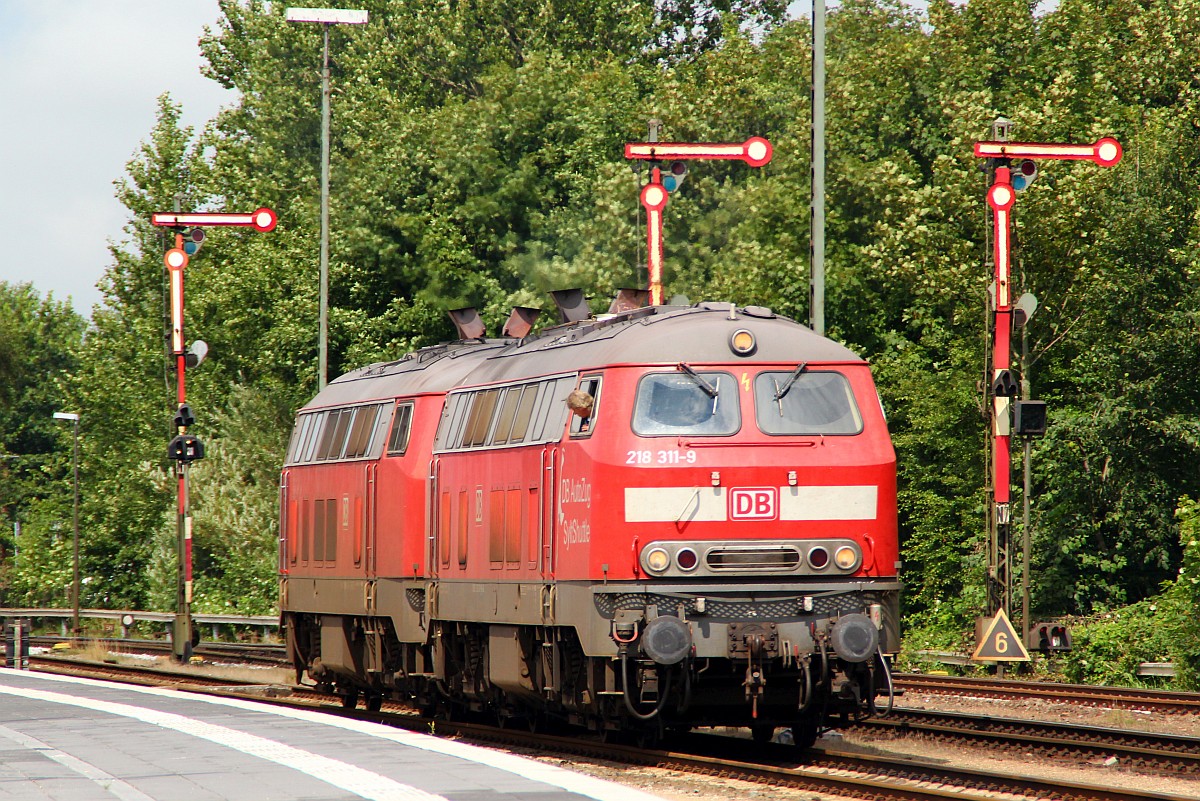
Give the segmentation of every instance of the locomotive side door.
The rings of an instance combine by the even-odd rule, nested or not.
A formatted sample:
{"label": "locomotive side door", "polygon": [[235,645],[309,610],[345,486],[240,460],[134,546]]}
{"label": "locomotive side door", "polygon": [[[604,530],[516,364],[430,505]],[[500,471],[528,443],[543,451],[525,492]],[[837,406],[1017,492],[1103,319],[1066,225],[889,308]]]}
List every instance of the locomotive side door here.
{"label": "locomotive side door", "polygon": [[448,562],[451,512],[449,491],[442,486],[441,465],[440,457],[435,456],[430,463],[426,501],[426,517],[428,528],[426,534],[427,547],[425,555],[427,576],[434,578],[439,577],[443,560]]}
{"label": "locomotive side door", "polygon": [[540,564],[539,568],[540,576],[545,580],[552,580],[554,576],[554,548],[556,525],[556,505],[557,476],[560,466],[557,461],[561,450],[556,443],[549,443],[542,448],[540,463],[540,484],[538,492],[540,498],[537,534],[539,541]]}
{"label": "locomotive side door", "polygon": [[382,569],[383,575],[395,575],[404,561],[400,552],[406,537],[415,539],[421,535],[413,531],[414,510],[410,508],[414,500],[419,501],[419,484],[411,474],[422,469],[414,465],[408,451],[415,405],[412,400],[399,399],[385,422],[390,428],[382,454],[372,464],[368,476],[369,505],[365,556],[368,578],[376,578]]}
{"label": "locomotive side door", "polygon": [[356,563],[361,555],[365,574],[369,578],[374,578],[377,573],[377,566],[375,561],[377,517],[376,513],[378,492],[378,470],[379,466],[377,461],[371,461],[366,463],[364,510],[363,524],[364,528],[362,539],[356,542],[362,553],[355,553]]}
{"label": "locomotive side door", "polygon": [[285,575],[294,559],[288,559],[296,553],[297,522],[296,501],[289,495],[289,487],[291,475],[291,468],[285,468],[282,472],[280,486],[280,503],[281,521],[279,529],[278,571]]}

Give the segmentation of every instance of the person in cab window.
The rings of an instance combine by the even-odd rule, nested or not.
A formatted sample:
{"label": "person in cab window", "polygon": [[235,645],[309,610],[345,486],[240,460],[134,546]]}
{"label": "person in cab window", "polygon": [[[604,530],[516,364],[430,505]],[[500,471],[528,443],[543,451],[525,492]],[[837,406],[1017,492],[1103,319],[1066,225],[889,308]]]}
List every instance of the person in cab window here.
{"label": "person in cab window", "polygon": [[569,408],[575,415],[581,418],[578,428],[579,432],[585,432],[589,430],[591,417],[594,403],[594,397],[585,391],[577,389],[571,392],[568,396],[566,401]]}

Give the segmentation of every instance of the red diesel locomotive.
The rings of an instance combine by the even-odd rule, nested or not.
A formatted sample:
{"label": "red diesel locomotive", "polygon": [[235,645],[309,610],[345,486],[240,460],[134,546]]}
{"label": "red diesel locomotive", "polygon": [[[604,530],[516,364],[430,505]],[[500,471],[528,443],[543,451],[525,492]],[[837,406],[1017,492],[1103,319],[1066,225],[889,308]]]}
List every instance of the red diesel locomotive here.
{"label": "red diesel locomotive", "polygon": [[891,694],[888,659],[899,647],[899,593],[894,450],[868,365],[846,348],[762,307],[718,303],[634,308],[593,319],[577,290],[556,294],[563,323],[531,335],[528,316],[513,315],[503,338],[488,339],[469,313],[458,340],[357,370],[332,382],[299,412],[283,471],[280,550],[282,618],[294,667],[350,706],[361,696],[374,708],[386,697],[406,698],[443,713],[475,711],[536,722],[562,720],[603,732],[632,730],[648,736],[696,726],[748,726],[760,738],[785,725],[803,745],[840,717],[872,714],[877,696]]}

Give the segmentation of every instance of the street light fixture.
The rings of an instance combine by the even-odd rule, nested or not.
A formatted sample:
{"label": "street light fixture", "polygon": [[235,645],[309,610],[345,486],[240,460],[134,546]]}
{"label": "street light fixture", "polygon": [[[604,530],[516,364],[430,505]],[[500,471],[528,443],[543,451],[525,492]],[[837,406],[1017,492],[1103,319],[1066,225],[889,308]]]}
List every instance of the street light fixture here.
{"label": "street light fixture", "polygon": [[316,8],[287,8],[285,14],[286,21],[320,23],[323,27],[322,98],[321,146],[320,271],[319,352],[319,389],[323,389],[327,381],[328,364],[327,347],[328,312],[329,212],[329,163],[330,107],[329,32],[330,24],[365,24],[368,20],[368,11],[362,10]]}
{"label": "street light fixture", "polygon": [[72,632],[76,637],[80,632],[80,560],[79,525],[79,415],[75,413],[54,412],[53,418],[59,420],[67,420],[73,422],[73,482],[74,490],[73,513],[73,586],[72,597],[73,627]]}

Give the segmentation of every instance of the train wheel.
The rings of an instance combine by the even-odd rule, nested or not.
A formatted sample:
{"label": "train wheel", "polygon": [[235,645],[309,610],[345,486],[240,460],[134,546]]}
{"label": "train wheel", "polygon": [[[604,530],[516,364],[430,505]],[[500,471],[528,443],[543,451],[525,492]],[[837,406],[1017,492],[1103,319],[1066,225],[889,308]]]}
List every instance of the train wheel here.
{"label": "train wheel", "polygon": [[380,711],[384,700],[383,695],[372,694],[367,696],[365,704],[367,711],[376,712]]}
{"label": "train wheel", "polygon": [[756,725],[750,727],[752,738],[754,742],[763,743],[770,742],[775,732],[775,727],[772,725]]}
{"label": "train wheel", "polygon": [[345,709],[356,709],[359,696],[358,690],[349,690],[342,696],[341,701],[342,707]]}
{"label": "train wheel", "polygon": [[658,747],[661,743],[663,738],[658,730],[643,730],[636,733],[634,741],[637,747],[643,749],[653,749]]}
{"label": "train wheel", "polygon": [[820,734],[820,718],[816,716],[807,716],[795,722],[791,728],[794,745],[801,750],[806,750],[812,747]]}

